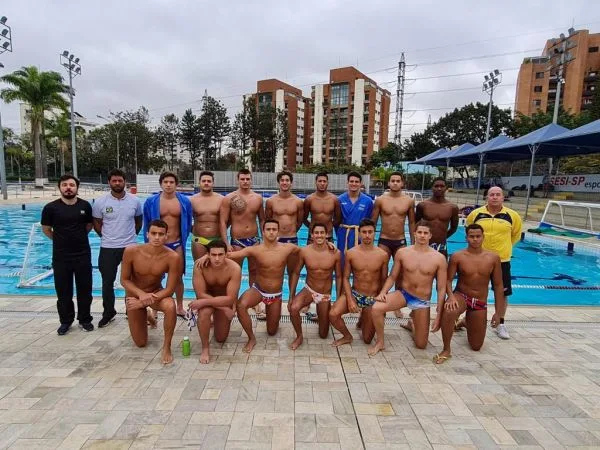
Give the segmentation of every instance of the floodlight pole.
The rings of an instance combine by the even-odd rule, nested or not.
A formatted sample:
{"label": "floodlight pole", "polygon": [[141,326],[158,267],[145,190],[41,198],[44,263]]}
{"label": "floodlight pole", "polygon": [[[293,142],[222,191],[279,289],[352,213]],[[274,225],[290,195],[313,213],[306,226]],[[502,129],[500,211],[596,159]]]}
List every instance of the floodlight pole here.
{"label": "floodlight pole", "polygon": [[[0,115],[0,186],[2,194],[2,198],[6,200],[8,199],[7,184],[5,160],[5,155],[3,131],[1,120],[1,113]],[[12,52],[12,37],[11,28],[6,24],[7,18],[3,15],[0,19],[0,54],[7,52]],[[5,66],[0,62],[0,69]]]}
{"label": "floodlight pole", "polygon": [[76,148],[76,133],[75,128],[74,105],[73,96],[74,98],[73,83],[73,78],[78,75],[81,75],[81,66],[79,63],[79,58],[65,50],[60,54],[61,64],[67,71],[69,75],[69,87],[70,109],[72,155],[72,173],[76,178],[78,175]]}
{"label": "floodlight pole", "polygon": [[[489,101],[487,123],[486,129],[485,142],[489,140],[491,126],[491,122],[493,103],[493,94],[496,86],[500,84],[502,80],[502,74],[497,68],[495,70],[484,76],[484,81],[482,87],[483,92],[489,93]],[[475,204],[478,204],[478,200],[479,196],[482,173],[483,154],[480,154],[480,164],[478,176],[478,181]]]}

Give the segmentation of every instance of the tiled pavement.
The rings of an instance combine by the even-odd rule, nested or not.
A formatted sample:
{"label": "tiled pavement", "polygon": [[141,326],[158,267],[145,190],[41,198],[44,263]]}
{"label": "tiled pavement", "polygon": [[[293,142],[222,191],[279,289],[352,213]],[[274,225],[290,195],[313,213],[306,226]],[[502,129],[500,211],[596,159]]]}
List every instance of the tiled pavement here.
{"label": "tiled pavement", "polygon": [[[196,333],[192,338],[192,357],[184,358],[174,344],[175,363],[164,368],[160,363],[161,329],[151,331],[150,345],[143,350],[132,346],[124,316],[105,329],[87,333],[75,328],[65,337],[56,336],[57,319],[51,298],[0,299],[0,448],[87,448],[134,449],[161,448],[296,449],[507,448],[598,448],[600,444],[600,309],[511,308],[509,319],[510,341],[501,341],[491,332],[479,354],[467,349],[464,331],[454,339],[454,357],[442,366],[433,366],[431,358],[441,347],[441,335],[432,335],[427,350],[414,350],[407,331],[390,327],[386,352],[369,359],[365,345],[358,341],[337,350],[318,337],[316,326],[305,327],[305,343],[296,353],[288,349],[292,334],[291,324],[284,323],[278,336],[267,338],[262,322],[258,326],[259,343],[250,357],[240,350],[245,342],[240,326],[235,324],[228,342],[220,348],[214,347],[211,365],[199,365],[200,344]],[[181,321],[176,332],[175,344],[189,331]]]}

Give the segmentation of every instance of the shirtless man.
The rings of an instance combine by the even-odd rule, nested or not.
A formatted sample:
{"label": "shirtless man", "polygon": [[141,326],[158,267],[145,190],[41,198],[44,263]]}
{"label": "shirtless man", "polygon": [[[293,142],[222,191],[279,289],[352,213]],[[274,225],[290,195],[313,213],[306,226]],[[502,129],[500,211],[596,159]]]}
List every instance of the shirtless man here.
{"label": "shirtless man", "polygon": [[[303,222],[310,230],[311,222],[324,224],[327,228],[327,239],[333,243],[333,228],[339,226],[341,222],[341,210],[338,197],[327,190],[328,186],[328,174],[325,172],[321,172],[316,175],[315,181],[316,187],[316,191],[308,196],[304,201],[304,215]],[[311,244],[311,234],[307,239],[307,245]],[[310,214],[310,222],[308,219]]]}
{"label": "shirtless man", "polygon": [[264,242],[255,246],[251,246],[229,254],[227,256],[241,264],[244,258],[254,258],[257,264],[257,269],[256,279],[242,295],[237,306],[237,313],[239,321],[248,336],[248,341],[242,350],[248,353],[252,351],[257,342],[252,329],[252,321],[248,313],[248,308],[253,308],[262,302],[266,308],[267,333],[272,336],[277,332],[281,315],[283,275],[290,256],[298,254],[300,249],[297,245],[278,243],[279,223],[273,219],[266,219],[263,225],[263,236]]}
{"label": "shirtless man", "polygon": [[[165,244],[168,238],[168,224],[161,220],[154,220],[149,223],[147,237],[148,243],[130,246],[125,249],[121,268],[121,284],[125,290],[127,315],[130,332],[134,342],[139,348],[147,345],[148,337],[147,322],[152,322],[153,316],[147,310],[148,306],[156,311],[162,311],[164,315],[164,337],[161,360],[163,364],[170,364],[173,360],[171,349],[171,343],[176,323],[176,309],[172,295],[181,277],[182,269],[182,259],[176,252],[168,248]],[[162,289],[161,282],[166,272],[168,274],[166,287]]]}
{"label": "shirtless man", "polygon": [[399,249],[407,246],[407,241],[405,235],[405,222],[408,217],[409,234],[411,243],[414,243],[414,226],[415,222],[414,205],[414,200],[406,195],[402,194],[403,182],[402,174],[399,172],[393,172],[390,177],[388,184],[390,191],[378,197],[375,202],[371,218],[376,223],[381,216],[381,228],[378,246],[388,253],[389,256],[393,259]]}
{"label": "shirtless man", "polygon": [[[437,284],[437,298],[438,304],[443,301],[446,289],[446,276],[447,266],[445,256],[429,247],[429,241],[431,237],[431,225],[425,221],[420,221],[416,223],[415,236],[415,244],[397,251],[392,270],[377,298],[377,302],[373,308],[372,315],[377,337],[376,343],[367,352],[372,356],[385,349],[384,330],[385,313],[407,306],[412,310],[408,324],[405,328],[409,329],[413,334],[413,339],[416,347],[422,350],[426,347],[428,340],[430,317],[430,300],[434,278]],[[401,289],[388,294],[389,289],[400,279]],[[436,323],[432,326],[432,330],[439,328],[436,316]]]}
{"label": "shirtless man", "polygon": [[459,220],[458,214],[459,210],[457,205],[445,199],[445,193],[447,188],[445,180],[441,177],[435,179],[432,186],[432,197],[419,203],[416,207],[416,221],[425,220],[430,222],[432,236],[430,242],[430,246],[447,257],[447,239],[456,232]]}
{"label": "shirtless man", "polygon": [[[375,332],[371,316],[371,310],[376,301],[376,297],[388,275],[388,254],[383,250],[374,246],[375,232],[375,223],[370,219],[362,219],[358,227],[358,231],[361,243],[346,252],[346,261],[344,265],[343,294],[339,296],[331,309],[329,317],[332,325],[342,333],[342,338],[333,341],[332,346],[338,346],[351,343],[353,338],[342,318],[342,314],[361,312],[360,317],[363,341],[368,344],[373,338]],[[353,273],[353,286],[350,285],[350,277]]]}
{"label": "shirtless man", "polygon": [[219,343],[224,343],[229,334],[232,319],[234,315],[234,305],[238,298],[241,281],[241,269],[239,265],[227,258],[227,246],[223,241],[214,240],[207,245],[208,254],[198,260],[194,267],[193,284],[197,299],[190,303],[189,308],[193,311],[198,311],[198,329],[202,345],[202,351],[200,359],[200,364],[208,364],[210,359],[209,347],[211,320],[214,316],[214,339]]}
{"label": "shirtless man", "polygon": [[143,209],[144,227],[144,239],[148,242],[149,225],[153,220],[160,219],[168,224],[167,240],[165,245],[180,255],[182,262],[182,273],[175,289],[177,301],[177,315],[181,317],[185,316],[183,305],[184,284],[182,276],[185,272],[185,253],[187,240],[192,227],[192,207],[188,197],[176,191],[178,183],[178,178],[176,174],[171,172],[164,172],[159,176],[159,181],[162,191],[146,199]]}
{"label": "shirtless man", "polygon": [[[220,221],[220,233],[222,241],[227,243],[227,232],[228,224],[231,223],[231,240],[228,249],[229,252],[239,250],[256,245],[260,242],[258,232],[264,221],[264,212],[262,196],[254,192],[251,188],[252,179],[251,172],[247,169],[240,169],[237,175],[239,188],[235,191],[225,196],[221,204],[219,217]],[[256,265],[251,257],[248,261],[249,279],[251,285],[256,277]]]}
{"label": "shirtless man", "polygon": [[219,215],[223,195],[213,192],[214,174],[209,171],[202,171],[200,174],[200,183],[201,191],[190,198],[193,211],[194,219],[192,242],[192,254],[195,261],[207,253],[207,247],[210,242],[221,239]]}
{"label": "shirtless man", "polygon": [[[291,345],[291,350],[296,350],[303,342],[302,326],[300,312],[314,301],[316,305],[319,327],[319,336],[324,339],[328,336],[329,326],[329,316],[333,275],[335,269],[337,297],[339,299],[342,288],[341,275],[341,254],[335,247],[331,248],[327,244],[328,231],[325,224],[313,222],[311,228],[310,235],[313,243],[300,250],[297,264],[290,280],[290,298],[288,304],[288,311],[297,336]],[[296,290],[302,266],[306,266],[306,279],[304,288],[296,295]]]}
{"label": "shirtless man", "polygon": [[[478,224],[471,224],[465,228],[468,243],[468,247],[453,254],[450,259],[447,280],[447,300],[439,303],[437,309],[439,320],[435,320],[437,328],[431,330],[436,332],[441,326],[444,349],[433,358],[435,364],[441,364],[451,357],[451,340],[456,327],[460,327],[464,325],[467,329],[468,342],[472,350],[479,351],[485,339],[487,323],[487,307],[488,285],[491,277],[496,304],[500,304],[504,294],[503,288],[501,262],[499,256],[494,252],[483,250],[482,245],[484,238],[483,228]],[[466,317],[463,323],[456,324],[458,317],[466,310]],[[452,290],[452,281],[458,272],[458,277],[456,288]]]}

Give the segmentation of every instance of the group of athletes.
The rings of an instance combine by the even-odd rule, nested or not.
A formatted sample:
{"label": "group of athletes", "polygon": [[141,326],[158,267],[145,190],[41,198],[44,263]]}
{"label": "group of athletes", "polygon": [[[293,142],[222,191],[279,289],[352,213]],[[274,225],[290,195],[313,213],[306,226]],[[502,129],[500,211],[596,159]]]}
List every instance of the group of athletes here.
{"label": "group of athletes", "polygon": [[[210,363],[210,329],[219,344],[227,340],[232,319],[236,314],[248,339],[242,351],[250,353],[257,343],[249,310],[253,308],[266,317],[267,334],[274,335],[278,331],[282,308],[284,275],[287,270],[289,287],[288,310],[296,335],[290,347],[295,350],[303,344],[301,313],[315,303],[320,338],[327,338],[330,324],[342,335],[332,342],[333,347],[351,343],[353,338],[343,318],[346,313],[360,313],[357,326],[365,343],[370,344],[369,356],[385,349],[385,314],[407,307],[412,311],[405,327],[411,331],[416,348],[426,348],[430,331],[442,331],[444,349],[433,358],[438,365],[451,357],[450,342],[454,331],[466,326],[470,348],[480,350],[486,334],[488,286],[491,280],[495,298],[495,313],[491,321],[500,337],[509,338],[504,323],[510,284],[510,251],[520,235],[520,217],[504,205],[501,188],[490,188],[486,205],[469,213],[466,224],[467,248],[453,254],[447,264],[447,239],[458,230],[459,208],[445,198],[446,184],[443,178],[434,179],[431,198],[417,204],[403,192],[403,174],[394,171],[389,179],[388,190],[374,201],[362,191],[362,176],[354,171],[347,175],[347,191],[339,197],[328,191],[328,174],[320,173],[315,176],[316,191],[303,200],[292,193],[293,174],[285,170],[277,174],[279,192],[263,202],[262,196],[252,190],[252,174],[245,168],[237,173],[238,189],[225,197],[213,191],[214,175],[206,170],[200,174],[200,192],[190,197],[177,192],[178,179],[175,173],[165,172],[159,177],[161,192],[146,199],[142,209],[139,199],[124,191],[124,174],[116,169],[109,173],[110,192],[95,202],[91,222],[102,239],[99,261],[103,282],[103,317],[98,326],[105,327],[115,318],[113,282],[121,262],[121,283],[126,293],[126,311],[132,339],[138,347],[148,344],[148,327],[156,327],[155,310],[164,313],[164,339],[161,359],[164,364],[172,363],[171,343],[178,316],[187,318],[189,323],[196,323],[202,345],[200,363]],[[192,240],[194,299],[185,310],[183,296],[186,242]],[[72,303],[72,273],[70,299],[64,286],[56,286],[61,327],[68,323],[64,335],[75,317],[60,315],[67,302]],[[61,198],[54,202],[65,202],[65,194],[73,195],[78,180],[66,174],[59,182]],[[249,288],[239,296],[242,277],[241,264],[248,259]],[[83,329],[92,316],[81,312],[80,287],[75,273],[78,298],[78,318]],[[50,238],[60,223],[42,215],[42,224]],[[435,280],[437,299],[436,316],[430,328],[431,297]],[[299,245],[297,233],[304,223],[310,232],[305,246]],[[131,244],[131,234],[140,232],[142,221],[145,244]],[[379,242],[375,242],[376,224],[381,220]],[[91,225],[81,218],[82,225],[89,232]],[[299,290],[302,268],[307,273]],[[129,209],[123,199],[134,197]],[[331,300],[335,278],[336,301]],[[393,258],[393,269],[389,272],[389,258]]]}

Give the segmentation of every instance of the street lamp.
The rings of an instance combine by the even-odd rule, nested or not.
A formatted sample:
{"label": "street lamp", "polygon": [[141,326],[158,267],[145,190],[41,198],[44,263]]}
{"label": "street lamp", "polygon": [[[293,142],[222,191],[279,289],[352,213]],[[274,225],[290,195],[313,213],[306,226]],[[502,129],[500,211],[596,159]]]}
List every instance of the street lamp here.
{"label": "street lamp", "polygon": [[120,132],[124,125],[125,125],[124,121],[120,126],[116,126],[116,121],[112,121],[100,115],[97,115],[96,117],[106,121],[107,123],[115,125],[116,133],[116,141],[117,163],[117,168],[121,169],[120,168],[120,155],[119,138]]}
{"label": "street lamp", "polygon": [[[1,113],[0,116],[0,185],[3,199],[7,200],[8,196],[7,189],[7,185],[5,161],[3,130],[1,120]],[[6,24],[7,20],[7,16],[2,16],[0,19],[0,54],[7,52],[12,52],[12,37],[11,28]],[[5,67],[0,61],[0,68]]]}
{"label": "street lamp", "polygon": [[[497,69],[495,69],[487,75],[484,75],[484,81],[482,87],[483,92],[489,93],[489,102],[487,123],[486,130],[485,142],[489,141],[489,137],[491,125],[491,119],[493,103],[493,95],[495,88],[502,82],[502,73]],[[480,159],[477,188],[476,199],[475,203],[478,204],[479,195],[483,168],[483,159],[484,153],[479,154]]]}
{"label": "street lamp", "polygon": [[73,175],[77,177],[76,141],[75,127],[74,106],[73,98],[74,96],[73,84],[72,82],[74,77],[81,74],[81,66],[79,62],[79,58],[77,58],[67,50],[64,50],[60,55],[60,63],[67,71],[69,75],[69,83],[70,111],[71,129],[72,153]]}

